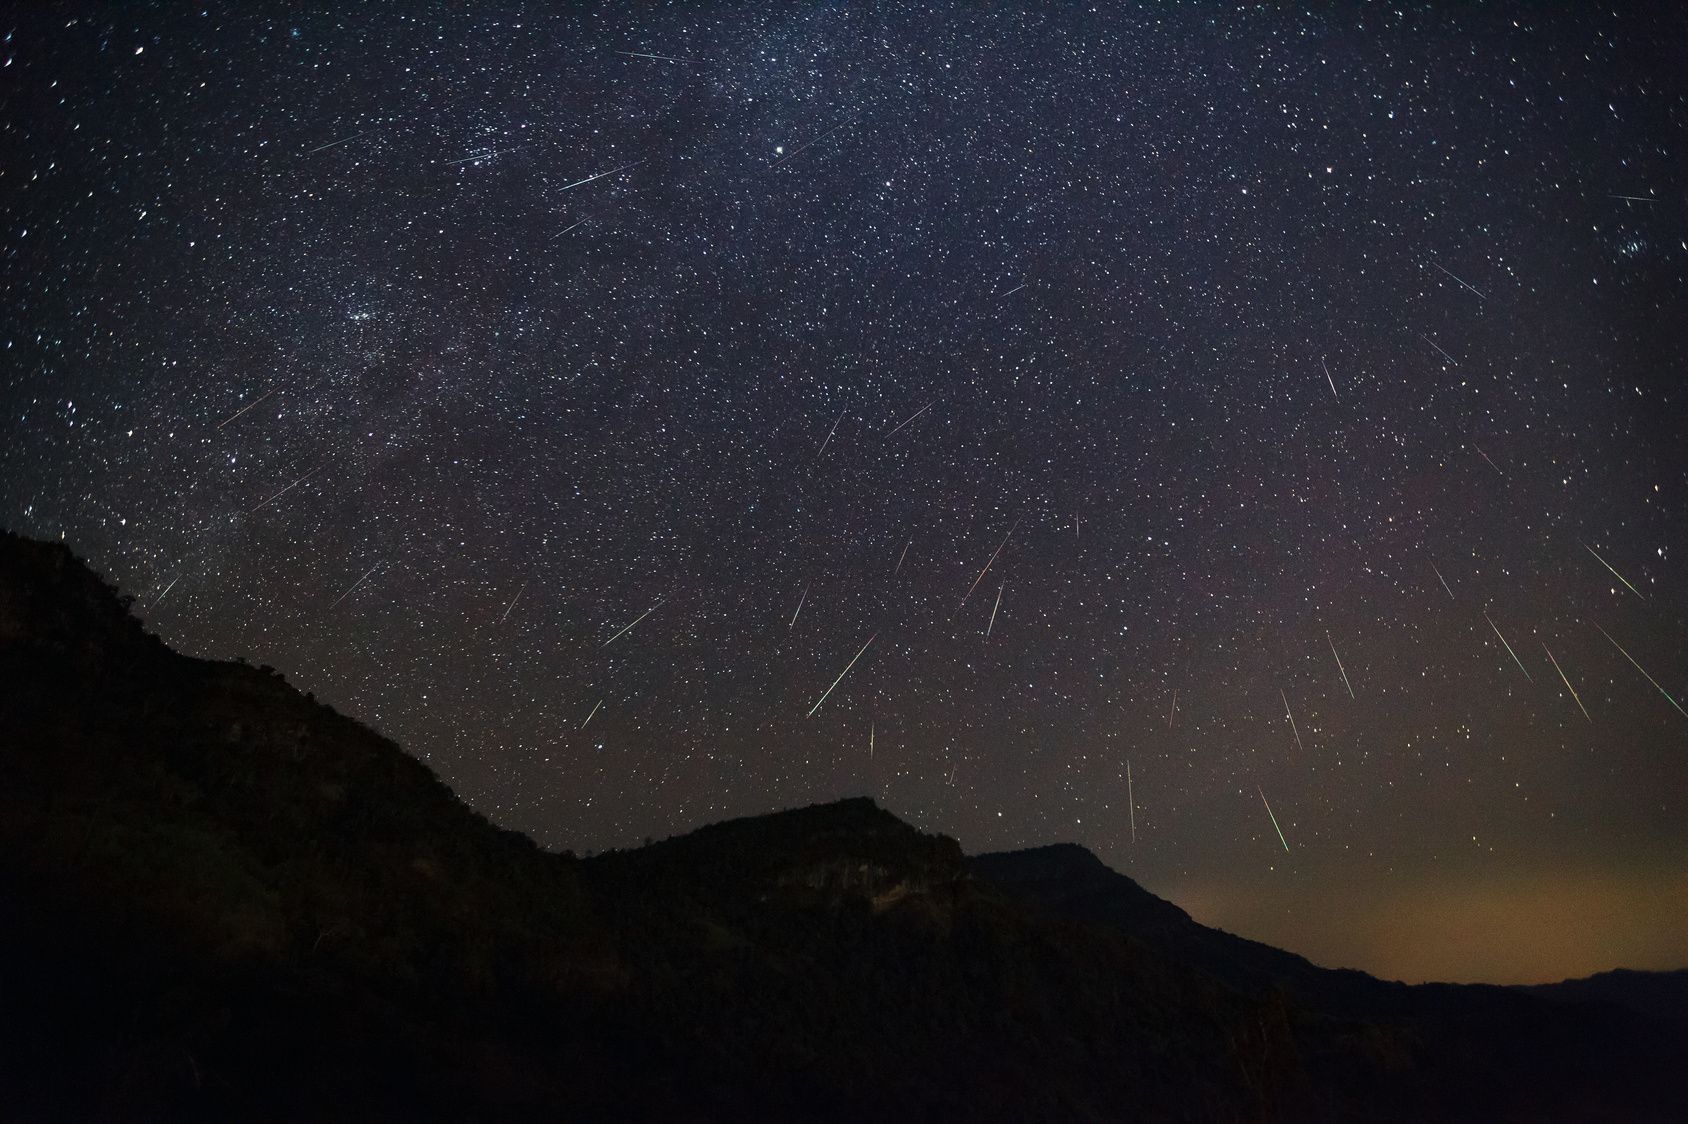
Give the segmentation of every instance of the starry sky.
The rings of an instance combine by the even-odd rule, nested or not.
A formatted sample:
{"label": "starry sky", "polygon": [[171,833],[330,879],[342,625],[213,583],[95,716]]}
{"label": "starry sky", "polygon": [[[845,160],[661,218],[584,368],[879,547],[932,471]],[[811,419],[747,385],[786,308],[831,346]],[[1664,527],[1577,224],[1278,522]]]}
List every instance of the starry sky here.
{"label": "starry sky", "polygon": [[478,810],[553,847],[596,852],[733,816],[859,794],[976,852],[1072,839],[1203,920],[1310,956],[1403,979],[1535,981],[1611,968],[1688,966],[1688,46],[1680,6],[1334,5],[1300,13],[1224,6],[230,5],[12,5],[0,57],[0,525],[67,543],[132,594],[148,626],[184,652],[262,663],[404,744]]}

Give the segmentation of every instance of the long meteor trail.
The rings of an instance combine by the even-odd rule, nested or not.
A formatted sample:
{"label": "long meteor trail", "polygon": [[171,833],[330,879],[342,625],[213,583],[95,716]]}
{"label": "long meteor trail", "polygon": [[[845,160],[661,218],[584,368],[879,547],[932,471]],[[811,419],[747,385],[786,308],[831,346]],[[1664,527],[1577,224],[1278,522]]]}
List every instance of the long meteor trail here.
{"label": "long meteor trail", "polygon": [[1583,543],[1585,549],[1592,555],[1636,596],[1645,600],[1645,596],[1630,583],[1622,574],[1617,571],[1601,556],[1585,543]]}
{"label": "long meteor trail", "polygon": [[934,405],[936,400],[923,407],[886,434],[887,440],[916,420],[930,409]]}
{"label": "long meteor trail", "polygon": [[524,592],[527,586],[528,582],[524,582],[509,603],[500,618],[500,624],[506,620]]}
{"label": "long meteor trail", "polygon": [[811,708],[805,717],[812,717],[848,672],[866,651],[876,637],[878,632],[875,632],[843,669],[838,676]]}
{"label": "long meteor trail", "polygon": [[601,647],[606,647],[625,634],[652,613],[662,604],[660,600],[607,640]]}
{"label": "long meteor trail", "polygon": [[1684,710],[1674,697],[1669,694],[1602,626],[1590,620],[1595,626],[1625,657],[1671,704],[1678,712],[1688,718],[1688,711]]}
{"label": "long meteor trail", "polygon": [[1290,850],[1279,825],[1261,788],[1257,784],[1257,791],[1261,798],[1275,829],[1286,852]]}
{"label": "long meteor trail", "polygon": [[1465,288],[1470,291],[1481,300],[1486,300],[1486,296],[1474,287],[1438,263],[1432,262],[1431,264],[1436,268]]}
{"label": "long meteor trail", "polygon": [[817,451],[817,458],[824,453],[825,449],[829,444],[833,437],[846,411],[846,409],[842,409],[836,419],[823,442]]}
{"label": "long meteor trail", "polygon": [[986,639],[988,640],[994,627],[994,622],[999,611],[1005,582],[999,586],[999,592],[996,599],[987,628]]}
{"label": "long meteor trail", "polygon": [[217,425],[216,429],[220,430],[240,417],[270,397],[277,391],[273,386],[270,390]]}
{"label": "long meteor trail", "polygon": [[1485,610],[1484,615],[1493,630],[1528,681],[1533,682],[1533,680],[1517,655]]}
{"label": "long meteor trail", "polygon": [[805,584],[805,586],[791,621],[788,625],[788,631],[793,629],[803,606],[806,601],[807,594],[812,583]]}
{"label": "long meteor trail", "polygon": [[347,597],[358,588],[371,576],[375,573],[382,563],[378,561],[375,565],[348,588],[329,606],[331,610],[336,607]]}
{"label": "long meteor trail", "polygon": [[1430,560],[1430,565],[1447,593],[1451,600],[1455,599],[1452,591],[1439,569],[1436,565],[1433,560]]}
{"label": "long meteor trail", "polygon": [[1592,718],[1588,713],[1575,689],[1551,652],[1543,642],[1544,650],[1558,673],[1567,689],[1588,721],[1592,723]]}
{"label": "long meteor trail", "polygon": [[1299,750],[1304,753],[1305,748],[1300,738],[1299,733],[1287,700],[1287,694],[1280,688],[1280,694],[1286,709],[1286,716],[1290,724]]}
{"label": "long meteor trail", "polygon": [[1327,642],[1330,647],[1351,699],[1356,698],[1339,655],[1327,629]]}
{"label": "long meteor trail", "polygon": [[1134,800],[1131,768],[1129,760],[1127,760],[1128,800],[1128,808],[1130,815],[1131,839],[1134,844],[1136,840],[1134,806]]}
{"label": "long meteor trail", "polygon": [[557,189],[559,191],[563,191],[592,182],[596,180],[636,166],[644,162],[643,159],[618,166],[609,170],[591,175]]}
{"label": "long meteor trail", "polygon": [[984,577],[1007,544],[1021,519],[1017,517],[1003,541],[987,562],[961,601],[957,611],[962,607]]}

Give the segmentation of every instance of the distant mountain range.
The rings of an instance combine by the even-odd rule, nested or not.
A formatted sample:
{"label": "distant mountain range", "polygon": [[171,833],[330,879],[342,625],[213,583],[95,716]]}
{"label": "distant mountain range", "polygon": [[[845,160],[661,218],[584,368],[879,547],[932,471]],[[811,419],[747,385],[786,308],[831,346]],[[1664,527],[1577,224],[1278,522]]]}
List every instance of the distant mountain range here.
{"label": "distant mountain range", "polygon": [[639,849],[577,860],[490,825],[395,745],[291,688],[272,669],[180,657],[144,631],[115,592],[61,547],[0,533],[0,1102],[8,1119],[419,1120],[1683,1121],[1688,1117],[1688,973],[1615,973],[1531,989],[1386,983],[1204,927],[1072,844],[966,858],[952,839],[920,833],[863,798],[724,823]]}

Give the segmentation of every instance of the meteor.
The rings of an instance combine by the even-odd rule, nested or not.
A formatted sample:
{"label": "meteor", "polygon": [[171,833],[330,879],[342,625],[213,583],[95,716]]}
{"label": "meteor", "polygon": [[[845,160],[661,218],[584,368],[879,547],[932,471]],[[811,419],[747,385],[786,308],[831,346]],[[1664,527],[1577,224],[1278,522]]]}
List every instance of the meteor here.
{"label": "meteor", "polygon": [[557,189],[559,191],[563,191],[592,182],[596,180],[642,164],[645,160],[640,160],[621,165],[615,168],[586,177]]}
{"label": "meteor", "polygon": [[1432,262],[1433,266],[1474,294],[1481,300],[1486,300],[1485,295],[1464,280],[1442,266],[1438,263]]}
{"label": "meteor", "polygon": [[905,546],[895,567],[893,576],[896,576],[900,571],[909,549],[912,545],[912,539]]}
{"label": "meteor", "polygon": [[1128,799],[1128,808],[1130,815],[1131,834],[1132,842],[1136,841],[1134,810],[1134,800],[1131,768],[1129,760],[1127,761]]}
{"label": "meteor", "polygon": [[356,134],[323,144],[311,149],[307,150],[305,154],[312,154],[347,143],[365,136],[370,135],[377,130],[368,130]]}
{"label": "meteor", "polygon": [[995,602],[987,628],[986,638],[989,639],[1001,602],[1003,590],[1005,586],[1005,581],[999,588],[999,592]]}
{"label": "meteor", "polygon": [[329,606],[330,610],[334,608],[366,581],[369,577],[373,575],[383,562],[379,561],[347,589]]}
{"label": "meteor", "polygon": [[525,591],[528,582],[524,581],[500,618],[500,623],[502,623],[507,619],[517,602]]}
{"label": "meteor", "polygon": [[803,606],[806,601],[807,594],[812,583],[806,584],[788,628],[788,632],[794,627]]}
{"label": "meteor", "polygon": [[1646,599],[1639,591],[1601,556],[1585,543],[1583,543],[1585,549],[1592,555],[1635,595],[1644,600]]}
{"label": "meteor", "polygon": [[1345,685],[1352,700],[1355,696],[1339,655],[1327,629],[1327,640],[1342,676]]}
{"label": "meteor", "polygon": [[273,386],[270,390],[217,425],[216,429],[220,430],[240,417],[270,397],[277,391]]}
{"label": "meteor", "polygon": [[1172,696],[1171,708],[1169,712],[1168,728],[1172,729],[1177,709],[1177,700],[1178,690],[1174,689]]}
{"label": "meteor", "polygon": [[1321,356],[1321,365],[1327,378],[1334,399],[1339,402],[1340,400],[1332,377],[1330,373],[1325,359]]}
{"label": "meteor", "polygon": [[841,409],[839,414],[817,452],[817,459],[823,453],[830,442],[844,415],[846,409]]}
{"label": "meteor", "polygon": [[1257,784],[1257,791],[1260,795],[1275,829],[1286,852],[1288,852],[1289,848],[1287,842],[1265,797],[1262,789]]}
{"label": "meteor", "polygon": [[643,52],[618,51],[614,52],[621,56],[673,62],[700,64],[706,61],[692,58],[677,57]]}
{"label": "meteor", "polygon": [[957,610],[964,605],[971,594],[989,570],[1008,542],[1021,520],[1017,517],[1003,541],[987,562],[963,598]]}
{"label": "meteor", "polygon": [[1287,696],[1284,691],[1280,688],[1280,694],[1286,709],[1286,716],[1292,729],[1299,750],[1304,753],[1305,748],[1300,737],[1289,705],[1287,701]]}
{"label": "meteor", "polygon": [[664,602],[660,600],[607,640],[601,647],[606,647],[622,636],[655,611]]}
{"label": "meteor", "polygon": [[1655,680],[1646,671],[1605,629],[1596,622],[1590,621],[1629,661],[1665,697],[1678,712],[1688,718],[1688,712]]}
{"label": "meteor", "polygon": [[1431,567],[1436,574],[1443,587],[1451,599],[1455,599],[1452,591],[1436,564],[1431,559],[1430,563]]}
{"label": "meteor", "polygon": [[323,466],[319,464],[304,475],[296,479],[271,496],[254,507],[248,510],[247,514],[252,514],[266,506],[312,476]]}
{"label": "meteor", "polygon": [[840,673],[839,675],[816,702],[805,717],[812,717],[833,690],[865,652],[877,635],[876,631],[867,641]]}
{"label": "meteor", "polygon": [[170,591],[179,580],[180,575],[177,575],[155,599],[153,606],[156,607]]}
{"label": "meteor", "polygon": [[603,704],[604,699],[600,699],[594,706],[579,728],[582,730],[587,726]]}
{"label": "meteor", "polygon": [[1448,363],[1454,366],[1458,366],[1457,361],[1448,353],[1425,334],[1419,333],[1420,338],[1426,342],[1448,361]]}
{"label": "meteor", "polygon": [[1567,689],[1588,721],[1592,721],[1578,694],[1553,655],[1543,642],[1544,650],[1558,673]]}
{"label": "meteor", "polygon": [[929,410],[936,400],[934,400],[919,410],[894,428],[886,436],[886,440],[898,433]]}
{"label": "meteor", "polygon": [[1485,610],[1484,616],[1504,646],[1528,681],[1533,683],[1533,679],[1505,638]]}

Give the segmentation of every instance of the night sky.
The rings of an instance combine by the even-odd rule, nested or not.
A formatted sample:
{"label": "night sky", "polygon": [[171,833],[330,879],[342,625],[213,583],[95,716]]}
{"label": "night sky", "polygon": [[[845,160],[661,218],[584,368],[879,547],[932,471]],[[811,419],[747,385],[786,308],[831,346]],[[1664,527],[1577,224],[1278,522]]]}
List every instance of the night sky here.
{"label": "night sky", "polygon": [[418,754],[476,809],[553,847],[595,852],[738,815],[860,794],[974,852],[1072,839],[1205,921],[1336,964],[1405,978],[1516,981],[1688,963],[1688,17],[1680,7],[1368,5],[1297,14],[1218,7],[633,6],[15,4],[0,49],[0,525],[65,542],[132,594],[147,625],[184,652],[263,663]]}

